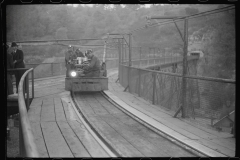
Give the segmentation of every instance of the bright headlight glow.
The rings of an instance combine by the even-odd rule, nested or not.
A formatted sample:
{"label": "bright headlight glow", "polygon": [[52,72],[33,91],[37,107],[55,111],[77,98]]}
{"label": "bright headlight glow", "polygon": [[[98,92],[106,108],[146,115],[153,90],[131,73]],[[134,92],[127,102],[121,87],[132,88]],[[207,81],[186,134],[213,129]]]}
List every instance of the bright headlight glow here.
{"label": "bright headlight glow", "polygon": [[72,73],[71,71],[71,76],[74,77],[78,74],[74,71]]}

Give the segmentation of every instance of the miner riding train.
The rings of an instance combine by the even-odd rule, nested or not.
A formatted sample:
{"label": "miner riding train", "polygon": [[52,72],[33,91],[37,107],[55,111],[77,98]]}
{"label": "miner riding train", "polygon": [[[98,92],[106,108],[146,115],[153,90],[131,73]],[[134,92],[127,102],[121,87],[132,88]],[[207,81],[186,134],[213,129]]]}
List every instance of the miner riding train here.
{"label": "miner riding train", "polygon": [[99,91],[108,90],[108,81],[106,67],[105,59],[106,51],[106,43],[105,41],[103,57],[103,61],[101,62],[94,54],[92,49],[89,49],[85,51],[85,53],[81,52],[78,48],[74,53],[72,45],[68,45],[68,50],[65,55],[65,64],[67,69],[66,73],[65,84],[65,90],[70,91],[86,92],[89,91],[93,92],[94,91]]}

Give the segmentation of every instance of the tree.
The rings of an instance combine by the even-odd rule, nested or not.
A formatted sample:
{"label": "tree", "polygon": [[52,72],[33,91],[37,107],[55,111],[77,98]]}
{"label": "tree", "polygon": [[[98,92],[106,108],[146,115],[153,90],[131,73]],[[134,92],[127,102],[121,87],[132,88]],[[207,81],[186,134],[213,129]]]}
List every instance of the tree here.
{"label": "tree", "polygon": [[62,27],[58,29],[57,30],[55,35],[55,39],[68,39],[67,35],[67,31],[68,31],[66,28]]}
{"label": "tree", "polygon": [[199,11],[198,9],[194,8],[187,7],[186,9],[185,7],[186,14],[189,15],[197,14]]}

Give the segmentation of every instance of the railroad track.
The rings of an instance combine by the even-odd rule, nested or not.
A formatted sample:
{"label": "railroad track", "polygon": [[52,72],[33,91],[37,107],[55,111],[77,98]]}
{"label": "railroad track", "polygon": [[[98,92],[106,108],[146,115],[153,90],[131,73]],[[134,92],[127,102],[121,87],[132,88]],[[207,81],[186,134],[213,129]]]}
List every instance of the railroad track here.
{"label": "railroad track", "polygon": [[[133,114],[128,112],[121,107],[112,100],[103,92],[89,92],[85,93],[75,92],[71,94],[71,102],[73,107],[79,118],[82,122],[89,132],[99,144],[98,146],[102,146],[101,150],[104,150],[109,157],[194,157],[205,156],[179,143],[167,136],[162,134],[161,131],[158,131],[134,116]],[[55,85],[60,85],[54,93],[60,92],[64,91],[64,78],[58,77],[48,79],[43,79],[36,82],[34,86],[40,90],[47,90],[50,97],[52,91],[50,86]]]}
{"label": "railroad track", "polygon": [[85,93],[76,92],[72,94],[72,101],[79,116],[82,120],[88,129],[94,136],[95,138],[101,145],[111,157],[176,157],[189,157],[204,156],[191,149],[177,143],[167,138],[161,134],[157,131],[152,129],[138,119],[129,115],[132,113],[127,113],[119,106],[111,101],[104,93],[105,92]]}

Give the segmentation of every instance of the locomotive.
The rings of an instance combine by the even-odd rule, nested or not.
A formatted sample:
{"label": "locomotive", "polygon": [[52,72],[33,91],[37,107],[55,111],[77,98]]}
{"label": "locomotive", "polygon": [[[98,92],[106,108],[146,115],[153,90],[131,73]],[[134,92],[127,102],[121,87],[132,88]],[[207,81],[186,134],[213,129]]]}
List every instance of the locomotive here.
{"label": "locomotive", "polygon": [[105,59],[106,49],[106,45],[105,43],[104,49],[103,60],[101,64],[101,66],[100,75],[97,77],[88,77],[83,74],[84,70],[85,67],[88,66],[89,62],[89,59],[86,57],[78,57],[72,60],[71,60],[70,64],[71,64],[70,76],[65,78],[65,90],[69,91],[78,92],[94,92],[99,91],[108,90],[108,82],[106,66]]}

